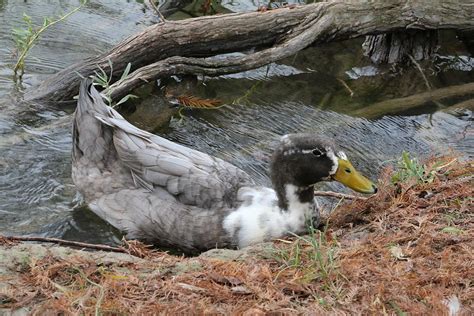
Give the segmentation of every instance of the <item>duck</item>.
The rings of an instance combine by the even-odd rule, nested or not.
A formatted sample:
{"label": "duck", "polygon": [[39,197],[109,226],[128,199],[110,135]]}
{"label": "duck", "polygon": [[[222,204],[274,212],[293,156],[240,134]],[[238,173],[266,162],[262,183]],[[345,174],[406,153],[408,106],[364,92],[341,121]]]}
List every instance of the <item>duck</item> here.
{"label": "duck", "polygon": [[214,248],[241,248],[257,243],[283,237],[292,234],[303,234],[307,229],[307,223],[319,224],[320,208],[314,194],[314,184],[323,181],[337,181],[358,192],[372,194],[377,191],[375,184],[355,170],[344,152],[338,149],[333,142],[311,133],[289,134],[282,137],[271,158],[270,167],[271,188],[258,186],[246,172],[221,159],[171,141],[138,128],[127,121],[113,108],[106,105],[90,79],[85,79],[81,82],[77,106],[73,117],[72,146],[72,180],[89,209],[101,218],[125,234],[127,238],[136,239],[161,247],[171,248],[188,253],[198,253]]}

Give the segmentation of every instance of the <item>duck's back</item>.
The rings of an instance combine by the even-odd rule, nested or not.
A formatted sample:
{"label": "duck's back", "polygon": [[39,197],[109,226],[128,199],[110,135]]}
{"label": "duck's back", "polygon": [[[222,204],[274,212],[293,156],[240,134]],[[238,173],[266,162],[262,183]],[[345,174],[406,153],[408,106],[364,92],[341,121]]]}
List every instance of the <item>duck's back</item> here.
{"label": "duck's back", "polygon": [[222,219],[238,204],[237,195],[238,188],[253,183],[245,172],[222,160],[172,142],[139,129],[129,123],[117,112],[104,104],[100,95],[86,79],[81,85],[79,100],[74,119],[73,136],[73,163],[72,172],[74,182],[93,211],[114,226],[129,233],[133,237],[155,241],[159,239],[159,244],[179,247],[189,250],[200,250],[218,246],[225,246],[229,243],[222,228]]}

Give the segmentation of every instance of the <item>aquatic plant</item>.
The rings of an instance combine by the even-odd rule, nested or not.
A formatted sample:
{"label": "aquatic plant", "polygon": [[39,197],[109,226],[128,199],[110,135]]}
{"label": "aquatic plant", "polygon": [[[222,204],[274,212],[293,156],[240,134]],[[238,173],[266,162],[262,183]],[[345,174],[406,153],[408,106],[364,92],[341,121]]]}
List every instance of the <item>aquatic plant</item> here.
{"label": "aquatic plant", "polygon": [[[112,108],[114,108],[124,103],[130,99],[134,98],[138,98],[137,96],[132,94],[128,94],[118,101],[119,102],[114,103],[111,97],[112,90],[110,90],[113,71],[113,64],[109,58],[108,62],[110,70],[110,74],[109,76],[101,66],[97,66],[99,71],[95,70],[93,75],[89,78],[93,79],[93,83],[95,86],[99,86],[103,89],[102,96]],[[114,83],[119,84],[125,80],[129,77],[131,67],[131,63],[128,63],[123,72],[119,80]]]}
{"label": "aquatic plant", "polygon": [[203,98],[191,95],[186,95],[174,96],[168,93],[165,93],[165,96],[170,102],[179,106],[178,114],[181,122],[184,118],[183,110],[188,109],[198,109],[203,110],[216,109],[220,108],[225,105],[221,100],[215,99]]}
{"label": "aquatic plant", "polygon": [[31,50],[37,42],[41,34],[54,25],[63,21],[73,14],[78,11],[86,4],[88,0],[81,0],[80,5],[69,12],[55,19],[46,16],[43,20],[43,24],[39,27],[35,27],[31,17],[25,13],[23,15],[23,21],[25,25],[23,28],[12,28],[12,35],[15,45],[15,55],[17,56],[17,60],[13,68],[15,79],[21,80],[24,73],[25,64],[25,60]]}
{"label": "aquatic plant", "polygon": [[219,107],[222,105],[222,101],[217,99],[207,99],[189,95],[182,95],[184,96],[180,96],[176,97],[177,100],[179,104],[183,106],[188,108],[205,109],[214,109]]}
{"label": "aquatic plant", "polygon": [[257,92],[257,88],[262,84],[262,81],[257,81],[257,83],[253,84],[246,92],[245,94],[238,98],[233,101],[232,104],[238,104],[249,103],[249,100],[251,96]]}

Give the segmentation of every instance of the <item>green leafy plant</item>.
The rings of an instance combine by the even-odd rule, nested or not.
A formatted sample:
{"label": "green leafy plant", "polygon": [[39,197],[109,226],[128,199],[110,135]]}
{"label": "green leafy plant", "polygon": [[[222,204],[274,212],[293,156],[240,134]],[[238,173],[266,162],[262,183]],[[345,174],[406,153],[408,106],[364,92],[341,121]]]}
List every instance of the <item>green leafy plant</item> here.
{"label": "green leafy plant", "polygon": [[87,0],[81,0],[80,5],[69,12],[55,19],[47,17],[43,19],[43,24],[39,27],[35,27],[31,17],[24,13],[23,16],[23,21],[25,25],[23,28],[13,28],[12,35],[15,45],[15,53],[17,60],[13,68],[16,79],[21,79],[24,73],[25,64],[25,60],[31,50],[37,42],[42,33],[52,26],[66,19],[71,15],[80,10],[87,2]]}
{"label": "green leafy plant", "polygon": [[[108,105],[114,108],[124,103],[132,98],[138,98],[137,96],[132,94],[128,94],[118,101],[119,102],[114,103],[111,97],[111,83],[113,71],[113,64],[109,59],[108,62],[110,69],[110,75],[107,74],[104,69],[98,66],[98,71],[94,71],[94,75],[90,76],[93,80],[93,84],[102,88],[104,92],[102,94],[103,98],[107,101]],[[123,72],[119,80],[114,83],[119,84],[125,80],[129,77],[131,67],[131,63],[128,63]]]}
{"label": "green leafy plant", "polygon": [[409,153],[403,150],[402,156],[398,163],[398,169],[393,175],[391,179],[392,183],[404,182],[410,179],[415,179],[419,183],[431,183],[435,179],[436,175],[436,166],[434,166],[428,170],[427,166],[419,162],[417,158],[411,158]]}
{"label": "green leafy plant", "polygon": [[[391,180],[394,184],[407,181],[411,179],[415,179],[417,183],[431,183],[440,173],[442,169],[447,167],[458,160],[454,158],[445,164],[442,160],[440,160],[428,166],[419,162],[417,158],[411,158],[408,152],[403,151],[402,156],[398,162],[397,170],[392,176]],[[441,172],[444,174],[448,174],[447,170],[446,172]]]}

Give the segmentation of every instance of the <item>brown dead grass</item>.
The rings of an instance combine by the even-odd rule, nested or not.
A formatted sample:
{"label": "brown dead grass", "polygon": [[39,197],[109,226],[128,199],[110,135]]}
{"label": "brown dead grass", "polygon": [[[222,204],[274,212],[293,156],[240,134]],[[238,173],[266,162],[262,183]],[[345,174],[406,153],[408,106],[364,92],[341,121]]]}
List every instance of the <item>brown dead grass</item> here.
{"label": "brown dead grass", "polygon": [[[418,185],[411,183],[404,183],[394,190],[388,183],[388,176],[384,177],[383,192],[378,196],[363,203],[353,203],[348,210],[340,209],[331,216],[337,224],[344,227],[344,223],[365,223],[345,231],[341,237],[341,262],[342,272],[350,281],[349,291],[357,291],[352,305],[355,310],[363,310],[368,312],[393,311],[408,311],[415,314],[447,314],[446,301],[455,296],[464,306],[463,313],[472,315],[474,300],[474,254],[473,180],[474,168],[472,162],[462,163],[456,162],[435,179],[433,183]],[[356,238],[352,232],[363,227],[363,233]],[[352,221],[346,221],[349,215]]]}
{"label": "brown dead grass", "polygon": [[[428,184],[404,183],[395,188],[389,181],[390,170],[384,173],[380,185],[381,191],[374,198],[341,206],[330,216],[327,231],[313,235],[318,237],[317,248],[298,238],[275,242],[273,248],[258,258],[248,258],[242,261],[223,261],[215,259],[177,257],[161,252],[152,251],[136,243],[127,244],[130,251],[144,258],[143,263],[102,265],[84,258],[73,258],[66,261],[50,256],[31,263],[22,280],[11,293],[3,294],[4,307],[30,306],[36,314],[157,314],[232,314],[241,315],[288,314],[413,314],[448,315],[447,300],[457,298],[461,304],[461,314],[474,314],[474,262],[473,177],[473,162],[456,162],[441,170],[434,181]],[[182,273],[175,273],[172,269],[182,262],[198,262],[202,268]],[[321,261],[314,260],[315,253],[321,255]],[[333,259],[328,255],[334,253]]]}

